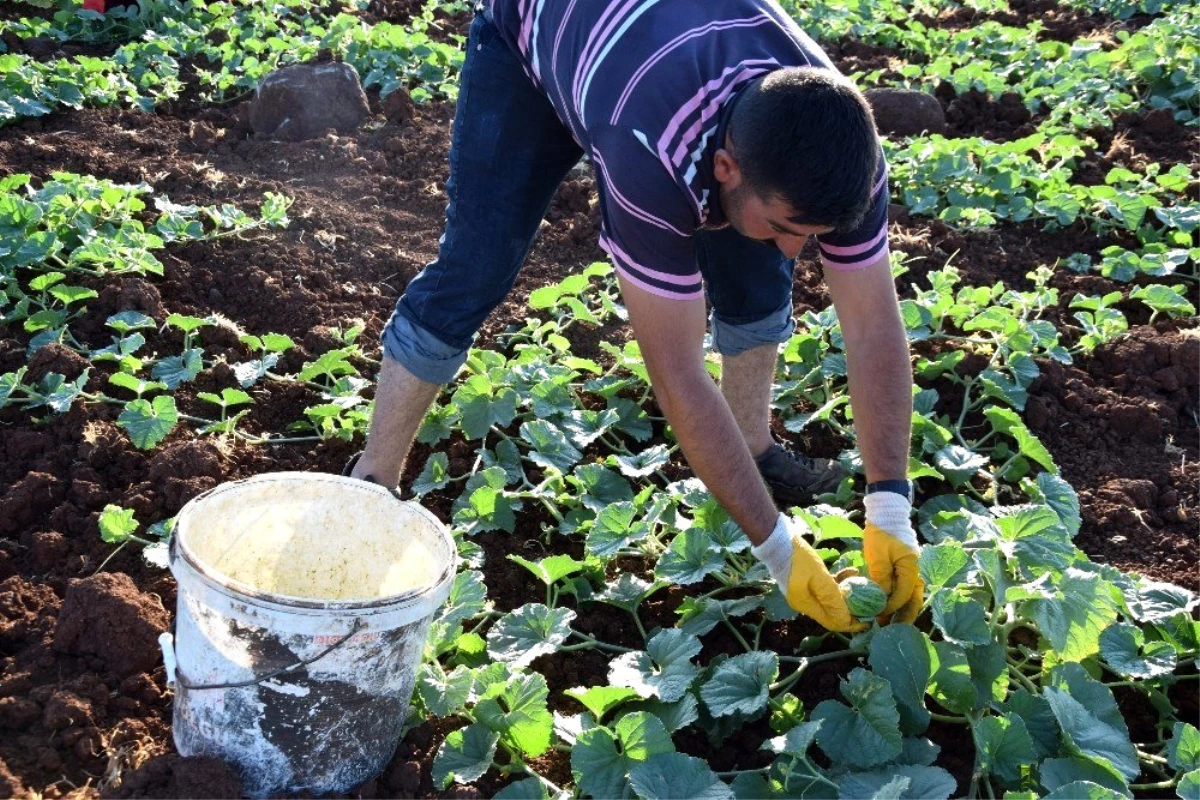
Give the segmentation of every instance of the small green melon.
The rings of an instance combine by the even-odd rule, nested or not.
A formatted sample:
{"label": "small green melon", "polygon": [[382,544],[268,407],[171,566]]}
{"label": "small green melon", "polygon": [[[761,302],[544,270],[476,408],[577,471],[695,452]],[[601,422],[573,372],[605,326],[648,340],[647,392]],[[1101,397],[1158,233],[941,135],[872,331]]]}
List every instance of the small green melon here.
{"label": "small green melon", "polygon": [[841,582],[840,587],[851,615],[862,621],[870,621],[883,611],[887,602],[887,595],[879,585],[870,579],[862,577],[850,577]]}

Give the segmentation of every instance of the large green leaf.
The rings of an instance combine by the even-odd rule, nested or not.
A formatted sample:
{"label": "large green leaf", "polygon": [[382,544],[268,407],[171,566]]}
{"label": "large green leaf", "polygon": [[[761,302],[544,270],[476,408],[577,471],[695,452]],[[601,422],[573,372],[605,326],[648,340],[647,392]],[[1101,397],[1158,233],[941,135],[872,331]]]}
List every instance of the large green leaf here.
{"label": "large green leaf", "polygon": [[419,497],[433,491],[441,489],[448,485],[450,477],[448,471],[448,455],[443,452],[434,452],[426,462],[420,474],[412,483],[411,487],[414,494]]}
{"label": "large green leaf", "polygon": [[1036,481],[1036,485],[1045,501],[1056,513],[1072,537],[1078,533],[1081,525],[1080,502],[1077,494],[1072,486],[1066,480],[1052,473],[1046,472],[1038,475]]}
{"label": "large green leaf", "polygon": [[934,643],[936,662],[929,689],[929,693],[940,705],[953,712],[965,714],[974,710],[979,700],[978,690],[972,678],[970,665],[964,648],[951,642],[939,641]]}
{"label": "large green leaf", "polygon": [[1032,694],[1023,688],[1015,691],[1009,696],[1004,705],[1005,711],[1020,718],[1030,737],[1038,759],[1048,756],[1058,751],[1060,742],[1060,728],[1048,702],[1043,696]]}
{"label": "large green leaf", "polygon": [[1176,789],[1177,795],[1181,800],[1200,800],[1200,769],[1188,771],[1182,776]]}
{"label": "large green leaf", "polygon": [[152,368],[151,373],[153,378],[165,384],[169,389],[174,390],[182,383],[194,380],[203,368],[202,351],[197,348],[189,348],[179,356],[173,356],[159,360]]}
{"label": "large green leaf", "polygon": [[507,558],[523,566],[535,575],[544,585],[549,586],[566,577],[580,571],[585,567],[584,563],[576,560],[567,555],[563,554],[548,557],[539,561],[531,561],[514,554],[509,554]]}
{"label": "large green leaf", "polygon": [[618,473],[599,464],[586,464],[576,468],[570,479],[581,492],[579,499],[585,507],[596,513],[600,513],[613,503],[632,501],[634,495],[629,483]]}
{"label": "large green leaf", "polygon": [[508,387],[494,387],[486,375],[474,375],[464,381],[452,396],[452,404],[459,410],[463,434],[469,439],[483,439],[492,425],[507,426],[515,419],[518,396],[515,391]]}
{"label": "large green leaf", "polygon": [[651,637],[647,644],[646,652],[625,653],[610,662],[609,681],[614,686],[629,687],[643,697],[657,696],[665,702],[674,702],[681,699],[699,673],[699,668],[690,661],[702,648],[699,638],[676,628],[663,630]]}
{"label": "large green leaf", "polygon": [[778,655],[768,651],[752,651],[734,657],[720,664],[714,671],[711,677],[700,687],[700,696],[710,713],[716,718],[737,713],[752,715],[766,707],[769,687],[778,670]]}
{"label": "large green leaf", "polygon": [[628,775],[636,793],[645,800],[728,800],[733,798],[732,790],[714,773],[707,763],[698,758],[678,753],[663,753],[652,756],[646,761],[633,767]]}
{"label": "large green leaf", "polygon": [[[868,798],[896,797],[900,800],[947,800],[956,789],[956,781],[950,773],[940,767],[907,765],[890,767],[880,770],[848,773],[838,782],[839,796],[848,800],[862,800]],[[905,778],[905,785],[897,792],[883,793],[886,787],[897,778]]]}
{"label": "large green leaf", "polygon": [[423,664],[417,682],[417,690],[426,708],[433,714],[439,717],[447,717],[456,714],[465,707],[469,697],[473,679],[468,668],[460,666],[447,675],[436,660]]}
{"label": "large green leaf", "polygon": [[1042,786],[1050,792],[1072,783],[1085,781],[1098,784],[1128,797],[1132,796],[1123,777],[1106,761],[1100,761],[1080,755],[1063,758],[1047,758],[1039,765],[1039,773]]}
{"label": "large green leaf", "polygon": [[576,700],[591,712],[597,721],[602,721],[605,715],[612,709],[630,700],[638,698],[640,694],[632,689],[620,686],[597,686],[588,688],[578,687],[565,690],[563,694]]}
{"label": "large green leaf", "polygon": [[546,420],[535,419],[521,424],[520,437],[533,447],[530,457],[537,465],[547,468],[552,467],[565,473],[582,458],[582,453],[568,439],[563,431]]}
{"label": "large green leaf", "polygon": [[1044,445],[1028,428],[1015,411],[997,406],[985,408],[984,413],[999,432],[1012,436],[1017,442],[1021,454],[1034,461],[1053,473],[1058,473],[1058,468],[1049,452]]}
{"label": "large green leaf", "polygon": [[958,541],[949,540],[940,544],[924,546],[918,560],[918,566],[927,591],[930,596],[943,587],[952,586],[964,575],[964,569],[971,562],[967,552]]}
{"label": "large green leaf", "polygon": [[1140,771],[1139,763],[1125,723],[1107,687],[1091,679],[1078,665],[1068,664],[1063,667],[1075,667],[1079,672],[1067,672],[1055,667],[1057,685],[1046,687],[1044,694],[1060,726],[1069,751],[1107,761],[1129,780],[1136,777]]}
{"label": "large green leaf", "polygon": [[902,737],[899,727],[900,715],[888,681],[857,667],[841,685],[841,692],[848,702],[849,706],[835,700],[822,701],[812,712],[811,719],[822,723],[817,735],[818,746],[835,762],[852,768],[866,769],[886,763],[902,752]]}
{"label": "large green leaf", "polygon": [[487,588],[483,581],[482,573],[476,570],[465,570],[455,575],[449,595],[440,613],[439,620],[452,623],[471,618],[483,612],[486,608],[487,600],[486,596]]}
{"label": "large green leaf", "polygon": [[1079,661],[1097,653],[1100,647],[1100,634],[1117,618],[1118,610],[1107,582],[1097,575],[1071,568],[1056,582],[1054,599],[1029,601],[1034,619],[1062,661]]}
{"label": "large green leaf", "polygon": [[570,623],[577,614],[569,609],[552,609],[540,603],[529,603],[502,617],[488,633],[488,653],[494,658],[520,667],[526,666],[537,657],[554,652],[571,634]]}
{"label": "large green leaf", "polygon": [[610,558],[645,534],[649,529],[643,524],[634,522],[638,509],[633,502],[615,502],[599,511],[592,527],[587,534],[586,546],[588,551],[602,558]]}
{"label": "large green leaf", "polygon": [[966,646],[989,643],[992,639],[985,608],[979,601],[948,591],[943,591],[935,595],[931,604],[934,623],[948,641]]}
{"label": "large green leaf", "polygon": [[1144,632],[1135,625],[1118,621],[1105,629],[1100,638],[1100,654],[1106,664],[1121,675],[1131,678],[1146,679],[1169,674],[1174,671],[1177,659],[1175,650],[1169,643],[1161,641],[1145,642]]}
{"label": "large green leaf", "polygon": [[493,800],[550,800],[550,796],[545,784],[540,778],[530,777],[510,783],[493,796]]}
{"label": "large green leaf", "polygon": [[154,398],[153,402],[142,399],[130,401],[120,415],[117,422],[118,426],[125,428],[134,444],[139,448],[146,449],[154,447],[171,432],[178,420],[178,413],[173,396],[162,395]]}
{"label": "large green leaf", "polygon": [[893,623],[876,632],[869,645],[869,663],[874,673],[888,680],[899,707],[901,731],[907,735],[916,735],[925,731],[931,719],[923,700],[932,674],[932,644],[925,635],[911,625]]}
{"label": "large green leaf", "polygon": [[933,460],[936,467],[953,485],[958,486],[970,481],[979,470],[987,465],[988,461],[987,457],[974,452],[956,444],[949,444],[934,454]]}
{"label": "large green leaf", "polygon": [[1167,751],[1169,764],[1173,769],[1187,771],[1200,769],[1200,732],[1194,724],[1183,722],[1176,722],[1174,726],[1172,736],[1168,743]]}
{"label": "large green leaf", "polygon": [[690,528],[676,535],[666,551],[660,557],[654,572],[657,577],[678,584],[685,585],[699,582],[709,575],[721,569],[725,563],[723,555],[715,547],[710,535],[706,531],[696,528]]}
{"label": "large green leaf", "polygon": [[445,787],[451,782],[468,783],[481,777],[491,765],[499,737],[497,733],[480,723],[474,723],[464,728],[451,732],[440,747],[432,765],[432,778],[436,786]]}
{"label": "large green leaf", "polygon": [[545,677],[536,672],[515,675],[502,685],[492,685],[475,707],[474,714],[477,721],[486,725],[517,747],[526,758],[538,757],[549,748],[553,729],[553,718],[547,707],[548,688]]}
{"label": "large green leaf", "polygon": [[613,731],[603,727],[594,727],[581,732],[571,752],[571,768],[578,787],[584,794],[596,798],[621,799],[634,797],[628,778],[629,769],[657,754],[674,752],[674,746],[661,721],[653,715],[645,712],[634,712],[621,717]]}
{"label": "large green leaf", "polygon": [[1060,787],[1043,796],[1042,800],[1126,800],[1127,795],[1088,781],[1078,781]]}
{"label": "large green leaf", "polygon": [[1020,717],[1014,714],[1005,715],[985,717],[972,727],[976,751],[977,770],[985,774],[994,774],[1004,782],[1012,784],[1021,779],[1021,768],[1035,762],[1035,754],[1033,742]]}
{"label": "large green leaf", "polygon": [[680,616],[679,627],[687,633],[700,636],[709,632],[721,622],[745,615],[758,608],[763,601],[760,595],[727,600],[688,598],[678,607],[677,612]]}
{"label": "large green leaf", "polygon": [[626,456],[616,455],[616,460],[622,473],[631,478],[644,478],[669,463],[669,452],[667,446],[663,444],[659,444],[632,455]]}

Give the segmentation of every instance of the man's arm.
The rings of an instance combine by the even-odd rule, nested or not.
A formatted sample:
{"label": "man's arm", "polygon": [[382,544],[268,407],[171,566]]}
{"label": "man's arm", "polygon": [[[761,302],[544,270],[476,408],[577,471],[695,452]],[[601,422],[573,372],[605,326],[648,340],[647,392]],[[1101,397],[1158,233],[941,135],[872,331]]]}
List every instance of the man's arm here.
{"label": "man's arm", "polygon": [[840,321],[846,350],[849,387],[855,428],[868,482],[906,478],[907,473],[912,411],[912,374],[909,348],[887,256],[867,267],[851,271],[825,270],[825,278]]}
{"label": "man's arm", "polygon": [[764,543],[780,518],[731,412],[717,385],[704,369],[703,335],[707,326],[704,299],[678,300],[657,296],[621,278],[622,295],[652,383],[656,399],[673,428],[690,467],[756,545]]}

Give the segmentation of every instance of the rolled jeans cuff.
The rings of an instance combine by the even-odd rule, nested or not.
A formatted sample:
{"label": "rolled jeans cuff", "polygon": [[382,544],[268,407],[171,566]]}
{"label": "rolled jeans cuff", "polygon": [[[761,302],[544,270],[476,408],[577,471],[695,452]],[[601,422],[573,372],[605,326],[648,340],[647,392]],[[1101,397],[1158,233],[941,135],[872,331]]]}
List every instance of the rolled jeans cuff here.
{"label": "rolled jeans cuff", "polygon": [[447,344],[397,311],[392,316],[383,332],[382,343],[385,354],[399,363],[420,380],[437,384],[446,384],[450,382],[467,359],[469,348],[458,348]]}
{"label": "rolled jeans cuff", "polygon": [[721,319],[717,312],[713,311],[710,318],[711,337],[713,350],[723,355],[734,356],[764,345],[785,343],[790,338],[795,328],[795,324],[791,314],[791,305],[790,300],[778,309],[762,319],[750,322],[729,322]]}

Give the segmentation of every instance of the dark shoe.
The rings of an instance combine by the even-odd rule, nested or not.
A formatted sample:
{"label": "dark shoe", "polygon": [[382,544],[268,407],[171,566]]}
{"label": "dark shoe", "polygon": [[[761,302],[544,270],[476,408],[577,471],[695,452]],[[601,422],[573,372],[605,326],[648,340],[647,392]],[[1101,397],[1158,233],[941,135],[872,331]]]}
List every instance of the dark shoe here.
{"label": "dark shoe", "polygon": [[811,458],[797,452],[790,451],[776,442],[763,454],[755,459],[759,471],[771,492],[777,506],[782,510],[795,506],[810,506],[818,495],[835,491],[843,478],[850,473],[836,461],[822,458]]}
{"label": "dark shoe", "polygon": [[[354,468],[363,454],[363,451],[359,451],[351,456],[341,471],[341,476],[346,477],[351,477]],[[375,482],[372,476],[367,476],[363,479],[371,482]]]}

